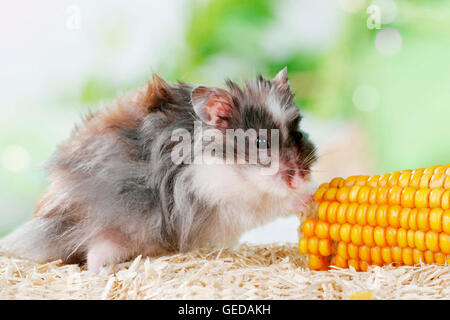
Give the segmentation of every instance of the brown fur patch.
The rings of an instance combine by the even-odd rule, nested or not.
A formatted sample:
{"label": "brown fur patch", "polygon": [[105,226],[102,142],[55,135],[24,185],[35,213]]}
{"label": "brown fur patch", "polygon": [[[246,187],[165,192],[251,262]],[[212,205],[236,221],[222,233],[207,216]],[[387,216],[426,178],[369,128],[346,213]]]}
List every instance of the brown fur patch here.
{"label": "brown fur patch", "polygon": [[113,131],[118,128],[131,129],[137,128],[145,116],[150,112],[155,111],[160,107],[168,103],[173,102],[173,97],[169,85],[161,78],[154,74],[151,81],[145,87],[125,95],[116,99],[113,104],[94,114],[90,112],[84,117],[82,126],[76,128],[76,133],[85,133],[98,135]]}
{"label": "brown fur patch", "polygon": [[164,80],[157,76],[158,75],[153,74],[152,81],[148,83],[146,97],[142,101],[142,106],[146,108],[149,113],[152,109],[157,108],[167,103],[173,103],[174,101],[172,93],[170,88],[168,84]]}

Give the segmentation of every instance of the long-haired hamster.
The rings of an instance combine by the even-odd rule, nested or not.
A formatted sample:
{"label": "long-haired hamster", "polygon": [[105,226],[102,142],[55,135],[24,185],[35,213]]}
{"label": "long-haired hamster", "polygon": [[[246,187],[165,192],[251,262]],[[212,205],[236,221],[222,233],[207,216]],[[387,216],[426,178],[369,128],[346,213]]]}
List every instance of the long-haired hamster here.
{"label": "long-haired hamster", "polygon": [[[153,256],[175,251],[183,252],[194,248],[233,245],[243,232],[283,216],[300,211],[312,199],[309,185],[311,166],[316,159],[315,149],[307,134],[301,130],[301,117],[288,81],[286,67],[269,81],[261,76],[240,86],[228,79],[225,88],[192,85],[184,83],[169,84],[155,75],[146,87],[117,98],[111,105],[85,116],[81,125],[76,126],[69,139],[62,143],[48,161],[47,168],[51,183],[46,193],[38,203],[33,217],[1,241],[4,253],[43,262],[60,259],[65,263],[81,263],[87,261],[88,269],[97,273],[103,265],[124,261],[139,254]],[[238,143],[243,133],[244,145]]]}

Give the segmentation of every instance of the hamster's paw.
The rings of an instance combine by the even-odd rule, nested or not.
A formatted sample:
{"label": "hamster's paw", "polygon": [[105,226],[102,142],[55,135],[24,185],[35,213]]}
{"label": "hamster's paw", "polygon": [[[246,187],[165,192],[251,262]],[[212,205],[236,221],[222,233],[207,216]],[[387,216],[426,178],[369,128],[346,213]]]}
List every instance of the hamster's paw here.
{"label": "hamster's paw", "polygon": [[87,255],[87,263],[88,271],[97,274],[99,273],[101,268],[107,264],[115,263],[120,261],[122,257],[123,249],[117,244],[109,240],[105,239],[98,239],[89,247]]}

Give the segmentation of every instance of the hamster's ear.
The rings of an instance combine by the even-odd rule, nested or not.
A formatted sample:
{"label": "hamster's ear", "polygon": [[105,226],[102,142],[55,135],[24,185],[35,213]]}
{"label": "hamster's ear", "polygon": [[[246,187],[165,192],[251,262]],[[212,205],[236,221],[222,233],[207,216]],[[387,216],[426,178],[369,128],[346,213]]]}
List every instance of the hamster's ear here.
{"label": "hamster's ear", "polygon": [[191,92],[191,98],[194,110],[201,120],[210,125],[227,128],[231,118],[236,109],[232,96],[226,91],[222,89],[202,86],[198,86]]}
{"label": "hamster's ear", "polygon": [[273,78],[272,82],[277,86],[281,88],[288,88],[289,86],[289,82],[287,72],[287,67],[285,67]]}

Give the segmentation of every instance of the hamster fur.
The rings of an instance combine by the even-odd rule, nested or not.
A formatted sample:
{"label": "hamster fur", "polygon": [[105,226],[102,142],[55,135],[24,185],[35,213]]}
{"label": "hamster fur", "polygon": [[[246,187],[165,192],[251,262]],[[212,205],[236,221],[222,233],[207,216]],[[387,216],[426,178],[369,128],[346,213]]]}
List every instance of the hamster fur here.
{"label": "hamster fur", "polygon": [[[46,165],[51,183],[48,190],[38,203],[33,217],[1,241],[3,253],[42,262],[60,259],[65,263],[81,263],[87,261],[89,271],[97,272],[105,264],[120,262],[140,254],[152,256],[175,251],[186,251],[194,248],[234,245],[243,232],[283,216],[298,212],[310,201],[311,195],[309,185],[311,164],[316,160],[315,149],[306,134],[300,130],[301,115],[293,99],[285,68],[271,81],[259,76],[256,80],[247,82],[242,88],[231,81],[226,82],[226,89],[191,85],[183,83],[169,84],[155,75],[146,87],[118,98],[113,104],[85,117],[81,125],[75,127],[70,138],[59,146]],[[175,164],[170,157],[176,143],[170,139],[174,130],[181,128],[192,134],[192,144],[203,140],[193,131],[196,120],[207,128],[216,128],[225,135],[226,129],[279,129],[279,169],[274,175],[262,175],[257,172],[259,165],[243,163],[223,164]]]}

